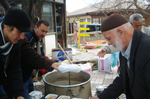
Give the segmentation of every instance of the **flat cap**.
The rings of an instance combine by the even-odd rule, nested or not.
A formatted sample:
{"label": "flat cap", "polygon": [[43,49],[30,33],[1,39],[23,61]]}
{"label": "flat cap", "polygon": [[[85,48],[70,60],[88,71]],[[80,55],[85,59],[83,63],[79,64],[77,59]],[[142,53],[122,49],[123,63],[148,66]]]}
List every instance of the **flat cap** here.
{"label": "flat cap", "polygon": [[102,22],[101,29],[102,33],[103,32],[113,29],[122,25],[128,22],[127,19],[122,16],[123,15],[117,14],[113,14],[109,16]]}

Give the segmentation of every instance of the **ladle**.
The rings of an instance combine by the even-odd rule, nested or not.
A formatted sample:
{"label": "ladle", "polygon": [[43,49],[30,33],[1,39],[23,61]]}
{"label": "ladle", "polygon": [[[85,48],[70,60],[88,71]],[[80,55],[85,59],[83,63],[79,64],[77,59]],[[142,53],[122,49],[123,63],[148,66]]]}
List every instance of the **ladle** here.
{"label": "ladle", "polygon": [[[63,49],[59,43],[58,44],[58,45],[63,52],[64,54],[67,58],[71,64],[73,64],[68,56]],[[70,80],[70,71],[69,74],[69,85],[71,85]]]}

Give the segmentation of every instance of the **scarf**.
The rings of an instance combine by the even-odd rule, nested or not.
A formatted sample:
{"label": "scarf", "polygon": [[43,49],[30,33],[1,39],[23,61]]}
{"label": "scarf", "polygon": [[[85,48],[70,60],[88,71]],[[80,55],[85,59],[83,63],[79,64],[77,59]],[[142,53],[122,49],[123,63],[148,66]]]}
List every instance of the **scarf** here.
{"label": "scarf", "polygon": [[8,42],[6,43],[3,33],[2,29],[2,25],[0,22],[1,30],[0,28],[1,34],[1,36],[4,44],[0,46],[0,52],[3,59],[4,65],[4,70],[5,76],[7,76],[5,72],[6,68],[7,68],[7,64],[9,56],[9,54],[13,46],[14,45],[10,42]]}

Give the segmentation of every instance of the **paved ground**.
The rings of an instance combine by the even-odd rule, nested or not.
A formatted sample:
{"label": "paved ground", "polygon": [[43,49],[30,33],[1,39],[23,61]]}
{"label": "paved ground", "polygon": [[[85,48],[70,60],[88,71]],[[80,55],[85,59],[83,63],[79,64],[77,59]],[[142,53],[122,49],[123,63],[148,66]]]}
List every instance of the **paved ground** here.
{"label": "paved ground", "polygon": [[117,67],[116,65],[113,69],[112,67],[112,72],[111,73],[101,72],[100,72],[97,70],[92,71],[92,78],[91,83],[91,87],[92,91],[91,89],[92,95],[93,96],[94,96],[96,92],[96,86],[101,85],[105,85],[103,86],[107,85],[106,86],[112,83],[114,79],[114,77],[115,79],[117,75],[118,77],[117,71]]}

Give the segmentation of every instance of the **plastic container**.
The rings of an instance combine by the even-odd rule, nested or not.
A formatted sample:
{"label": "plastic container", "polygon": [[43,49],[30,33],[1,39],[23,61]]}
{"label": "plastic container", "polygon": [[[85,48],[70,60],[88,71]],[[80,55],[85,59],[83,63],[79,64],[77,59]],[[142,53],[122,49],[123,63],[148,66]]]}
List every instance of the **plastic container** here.
{"label": "plastic container", "polygon": [[97,84],[96,89],[98,92],[101,92],[106,88],[102,85],[98,85]]}
{"label": "plastic container", "polygon": [[96,88],[97,92],[101,92],[109,86],[107,85],[97,85]]}
{"label": "plastic container", "polygon": [[62,95],[57,98],[59,99],[70,99],[70,96]]}
{"label": "plastic container", "polygon": [[29,93],[29,99],[40,99],[42,96],[42,92],[40,91],[33,91]]}
{"label": "plastic container", "polygon": [[47,99],[55,99],[59,96],[56,94],[49,94],[44,98]]}

